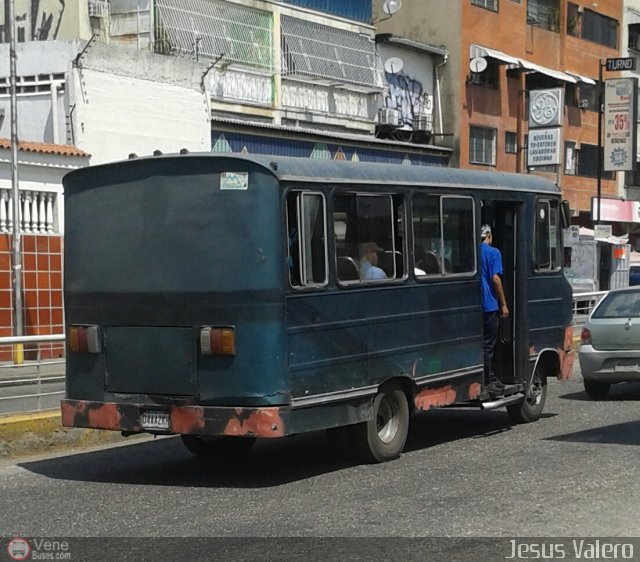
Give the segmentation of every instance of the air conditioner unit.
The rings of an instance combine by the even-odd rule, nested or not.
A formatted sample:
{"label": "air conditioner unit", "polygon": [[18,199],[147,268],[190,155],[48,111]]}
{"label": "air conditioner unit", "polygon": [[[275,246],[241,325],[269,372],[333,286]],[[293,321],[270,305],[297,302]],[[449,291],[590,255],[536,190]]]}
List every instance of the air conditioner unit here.
{"label": "air conditioner unit", "polygon": [[398,110],[394,109],[384,108],[380,108],[378,114],[378,121],[379,125],[383,126],[387,126],[398,127],[399,123],[399,114]]}
{"label": "air conditioner unit", "polygon": [[413,125],[415,131],[428,132],[432,132],[432,116],[428,114],[424,113],[420,113],[415,117]]}
{"label": "air conditioner unit", "polygon": [[578,107],[582,109],[587,109],[589,106],[589,100],[587,99],[579,99],[578,102]]}

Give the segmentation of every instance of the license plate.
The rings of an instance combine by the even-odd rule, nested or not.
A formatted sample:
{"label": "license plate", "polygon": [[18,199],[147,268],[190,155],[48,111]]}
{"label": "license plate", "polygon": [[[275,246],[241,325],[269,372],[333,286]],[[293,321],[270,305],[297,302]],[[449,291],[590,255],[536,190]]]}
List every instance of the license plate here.
{"label": "license plate", "polygon": [[621,362],[623,361],[619,362],[615,365],[615,371],[620,372],[626,372],[637,371],[638,369],[638,365],[634,362]]}
{"label": "license plate", "polygon": [[144,429],[169,430],[170,426],[170,421],[169,414],[164,412],[143,412],[141,416],[141,427]]}

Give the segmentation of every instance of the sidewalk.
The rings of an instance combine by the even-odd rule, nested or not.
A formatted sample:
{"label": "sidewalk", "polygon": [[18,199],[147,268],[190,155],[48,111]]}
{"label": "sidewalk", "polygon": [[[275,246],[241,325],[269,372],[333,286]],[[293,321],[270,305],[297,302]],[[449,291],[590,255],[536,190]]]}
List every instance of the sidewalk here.
{"label": "sidewalk", "polygon": [[74,428],[63,428],[60,424],[60,410],[49,410],[47,411],[4,415],[0,415],[0,460],[20,456],[44,454],[76,448],[129,441],[132,437],[124,438],[119,432]]}

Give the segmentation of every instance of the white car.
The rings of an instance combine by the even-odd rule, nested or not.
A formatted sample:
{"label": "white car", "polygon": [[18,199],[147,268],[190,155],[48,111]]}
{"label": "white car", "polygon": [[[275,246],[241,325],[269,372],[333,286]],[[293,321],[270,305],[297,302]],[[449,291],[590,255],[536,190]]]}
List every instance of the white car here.
{"label": "white car", "polygon": [[604,398],[610,389],[611,384],[634,381],[640,381],[640,286],[611,290],[596,306],[582,329],[579,351],[579,361],[586,393],[593,399]]}

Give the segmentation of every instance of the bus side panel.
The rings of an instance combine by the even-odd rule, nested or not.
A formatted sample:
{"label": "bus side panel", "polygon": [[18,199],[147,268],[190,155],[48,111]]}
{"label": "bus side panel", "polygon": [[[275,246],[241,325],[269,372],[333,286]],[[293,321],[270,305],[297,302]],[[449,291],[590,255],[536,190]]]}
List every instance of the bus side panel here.
{"label": "bus side panel", "polygon": [[292,297],[287,300],[289,355],[291,374],[292,398],[300,398],[340,391],[352,391],[379,384],[392,377],[405,376],[415,378],[435,376],[475,366],[482,372],[482,324],[478,280],[447,282],[447,284],[428,283],[389,287],[349,288],[327,293]]}

